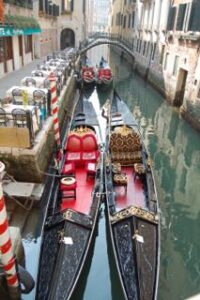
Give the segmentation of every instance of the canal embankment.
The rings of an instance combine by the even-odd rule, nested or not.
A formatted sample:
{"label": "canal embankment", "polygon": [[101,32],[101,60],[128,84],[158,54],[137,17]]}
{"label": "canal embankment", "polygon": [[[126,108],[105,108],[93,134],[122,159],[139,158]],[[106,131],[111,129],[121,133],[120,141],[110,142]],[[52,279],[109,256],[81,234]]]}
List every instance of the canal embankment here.
{"label": "canal embankment", "polygon": [[[136,52],[134,54],[134,59],[123,50],[114,47],[114,51],[119,55],[120,59],[124,59],[130,63],[133,70],[146,81],[163,96],[166,101],[172,106],[178,107],[180,116],[184,118],[193,128],[200,132],[200,104],[199,100],[195,100],[196,95],[198,98],[198,93],[195,92],[195,87],[197,84],[197,80],[194,81],[189,88],[186,83],[186,79],[189,72],[183,70],[188,69],[188,63],[187,59],[181,62],[179,70],[180,73],[177,82],[175,76],[171,76],[165,72],[162,63],[158,64],[142,56]],[[192,86],[194,83],[194,87]]]}
{"label": "canal embankment", "polygon": [[[0,147],[0,159],[5,163],[7,172],[13,176],[17,180],[21,181],[42,182],[45,170],[47,169],[51,155],[55,147],[55,140],[53,128],[53,117],[49,116],[45,121],[40,129],[37,133],[34,139],[33,147],[29,148],[11,147]],[[62,131],[63,124],[70,119],[74,105],[77,99],[77,95],[75,98],[76,85],[76,81],[73,70],[71,70],[68,77],[58,98],[58,114],[60,129]],[[15,72],[14,76],[20,83],[20,81],[24,75],[30,75],[32,70],[40,63],[44,60],[37,60],[27,66]],[[7,75],[6,81],[4,78],[0,83],[1,97],[5,96],[7,88],[14,84],[13,77],[13,73]]]}

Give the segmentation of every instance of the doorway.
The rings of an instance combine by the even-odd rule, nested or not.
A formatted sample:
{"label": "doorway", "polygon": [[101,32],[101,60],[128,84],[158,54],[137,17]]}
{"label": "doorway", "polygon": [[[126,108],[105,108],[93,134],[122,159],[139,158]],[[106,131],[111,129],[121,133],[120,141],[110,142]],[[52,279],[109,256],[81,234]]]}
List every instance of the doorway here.
{"label": "doorway", "polygon": [[62,29],[60,40],[60,44],[61,50],[63,50],[68,47],[75,47],[75,35],[73,30],[67,28],[63,30]]}
{"label": "doorway", "polygon": [[184,97],[185,91],[186,81],[187,79],[188,71],[187,71],[183,69],[179,69],[178,77],[177,81],[176,92],[174,102],[173,101],[174,106],[179,107],[183,104]]}

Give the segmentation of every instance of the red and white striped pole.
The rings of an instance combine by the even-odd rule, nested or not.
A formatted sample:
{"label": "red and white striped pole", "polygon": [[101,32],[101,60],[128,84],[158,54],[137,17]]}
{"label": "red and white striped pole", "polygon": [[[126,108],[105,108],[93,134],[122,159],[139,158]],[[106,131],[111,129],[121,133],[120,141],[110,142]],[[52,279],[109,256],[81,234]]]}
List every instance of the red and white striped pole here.
{"label": "red and white striped pole", "polygon": [[13,253],[10,235],[7,215],[4,198],[2,186],[2,174],[5,168],[5,166],[0,160],[0,245],[1,261],[3,268],[4,272],[5,272],[8,289],[9,294],[11,299],[20,299],[20,293],[19,282],[16,267],[16,262]]}
{"label": "red and white striped pole", "polygon": [[51,100],[51,111],[53,116],[54,130],[55,139],[57,144],[58,148],[60,148],[61,144],[59,128],[58,111],[58,102],[56,88],[56,78],[52,73],[49,77],[50,84]]}

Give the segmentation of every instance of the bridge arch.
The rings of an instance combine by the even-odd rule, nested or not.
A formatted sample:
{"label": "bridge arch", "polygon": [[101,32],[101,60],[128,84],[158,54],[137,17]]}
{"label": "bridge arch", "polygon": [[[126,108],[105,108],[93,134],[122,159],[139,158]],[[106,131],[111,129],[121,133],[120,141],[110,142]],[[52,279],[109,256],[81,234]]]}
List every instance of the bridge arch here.
{"label": "bridge arch", "polygon": [[90,49],[96,47],[96,46],[106,44],[116,46],[120,48],[125,52],[130,55],[133,59],[134,60],[135,60],[135,56],[133,50],[129,47],[124,44],[123,43],[122,41],[118,40],[112,40],[99,38],[94,41],[86,43],[88,44],[84,46],[83,46],[79,49],[79,53],[80,55],[83,54]]}
{"label": "bridge arch", "polygon": [[68,47],[75,47],[75,34],[73,30],[69,28],[66,28],[61,31],[60,40],[60,49],[62,50]]}

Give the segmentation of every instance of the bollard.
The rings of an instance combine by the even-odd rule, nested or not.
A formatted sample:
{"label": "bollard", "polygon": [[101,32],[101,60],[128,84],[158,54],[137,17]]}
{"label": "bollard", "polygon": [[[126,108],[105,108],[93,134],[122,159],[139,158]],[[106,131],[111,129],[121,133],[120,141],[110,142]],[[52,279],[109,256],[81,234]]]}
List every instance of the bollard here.
{"label": "bollard", "polygon": [[50,83],[51,101],[51,112],[53,116],[54,130],[55,139],[58,147],[59,149],[61,144],[59,128],[58,111],[58,103],[56,89],[56,77],[54,75],[50,75],[49,78]]}
{"label": "bollard", "polygon": [[19,283],[16,266],[16,262],[15,258],[13,254],[11,241],[8,222],[7,215],[4,198],[3,194],[2,183],[2,174],[5,168],[5,166],[0,160],[0,243],[1,261],[6,278],[8,290],[9,295],[11,299],[20,299],[20,290]]}

